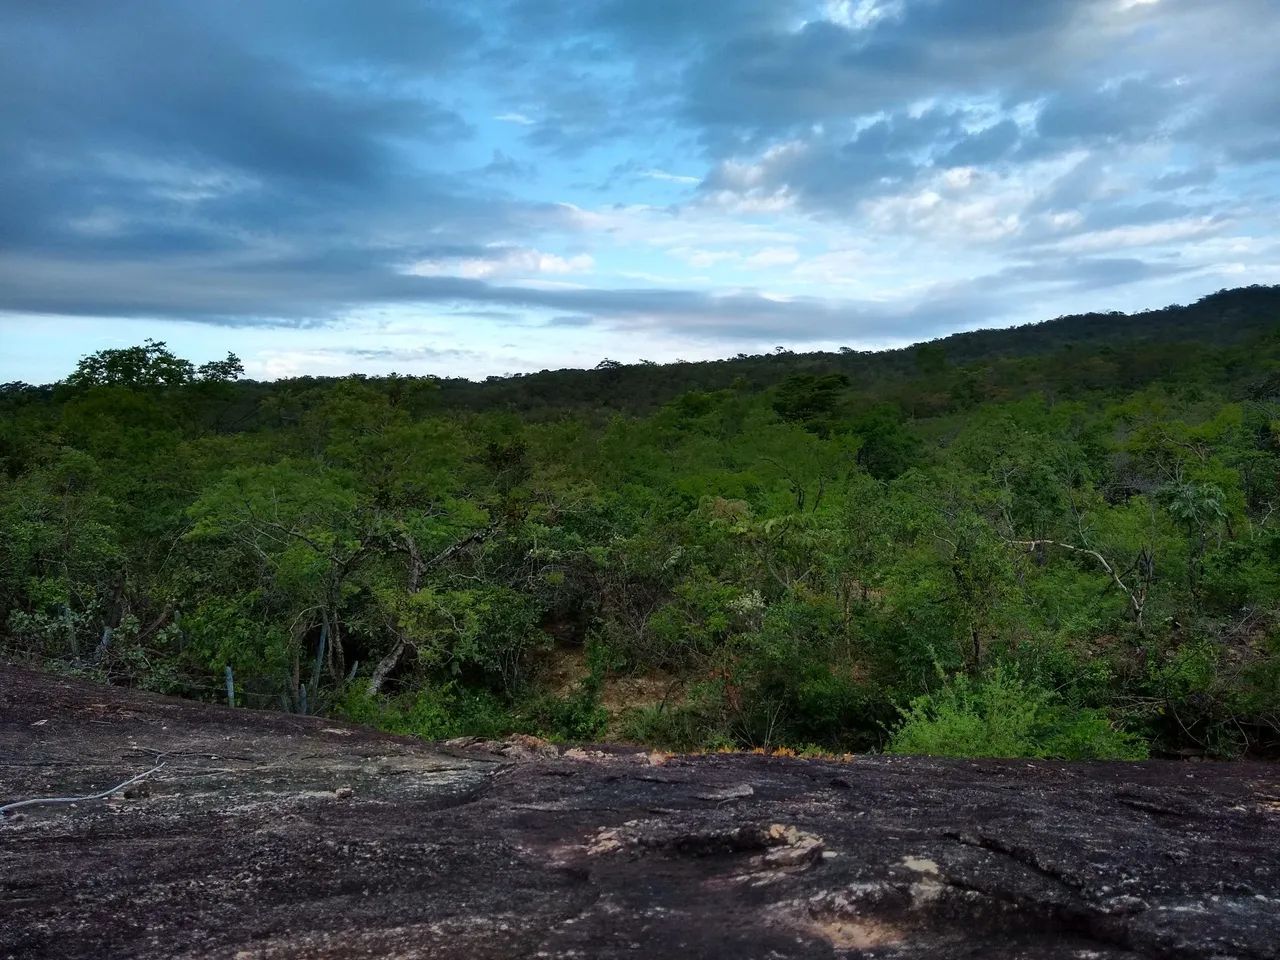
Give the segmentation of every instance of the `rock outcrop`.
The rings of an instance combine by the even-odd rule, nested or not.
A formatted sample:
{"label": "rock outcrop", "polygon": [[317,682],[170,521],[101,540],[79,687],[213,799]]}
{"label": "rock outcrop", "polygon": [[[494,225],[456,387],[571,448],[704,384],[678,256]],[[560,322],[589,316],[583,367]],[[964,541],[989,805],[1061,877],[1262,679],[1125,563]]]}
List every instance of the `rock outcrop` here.
{"label": "rock outcrop", "polygon": [[875,957],[880,958],[1272,958],[1280,956],[1280,769],[1257,764],[1071,764],[866,757],[842,763],[748,755],[668,757],[621,747],[558,750],[536,741],[431,745],[318,719],[212,707],[0,667],[0,801],[94,793],[163,763],[156,773],[106,800],[21,808],[0,819],[0,957],[431,958]]}

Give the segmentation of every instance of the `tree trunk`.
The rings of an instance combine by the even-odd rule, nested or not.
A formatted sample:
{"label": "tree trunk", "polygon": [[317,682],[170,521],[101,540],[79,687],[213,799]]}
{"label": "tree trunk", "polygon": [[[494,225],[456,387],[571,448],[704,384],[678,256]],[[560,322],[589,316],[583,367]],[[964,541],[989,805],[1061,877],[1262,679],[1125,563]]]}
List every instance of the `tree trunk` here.
{"label": "tree trunk", "polygon": [[380,693],[383,684],[398,663],[408,644],[401,638],[389,653],[380,660],[372,674],[368,689],[369,695],[374,696]]}

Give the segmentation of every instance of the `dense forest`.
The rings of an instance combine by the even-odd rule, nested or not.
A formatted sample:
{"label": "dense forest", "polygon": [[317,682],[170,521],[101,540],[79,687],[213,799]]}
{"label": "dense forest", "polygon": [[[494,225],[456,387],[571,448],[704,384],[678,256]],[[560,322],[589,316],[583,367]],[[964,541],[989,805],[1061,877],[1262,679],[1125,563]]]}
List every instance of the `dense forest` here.
{"label": "dense forest", "polygon": [[1251,287],[1148,313],[1074,316],[1016,329],[965,333],[898,351],[750,355],[713,363],[633,364],[468,381],[409,376],[245,382],[236,356],[196,366],[157,342],[91,354],[56,385],[0,387],[0,658],[190,697],[350,718],[431,738],[528,732],[561,739],[625,739],[670,749],[746,748],[1088,758],[1280,755],[1280,286]]}

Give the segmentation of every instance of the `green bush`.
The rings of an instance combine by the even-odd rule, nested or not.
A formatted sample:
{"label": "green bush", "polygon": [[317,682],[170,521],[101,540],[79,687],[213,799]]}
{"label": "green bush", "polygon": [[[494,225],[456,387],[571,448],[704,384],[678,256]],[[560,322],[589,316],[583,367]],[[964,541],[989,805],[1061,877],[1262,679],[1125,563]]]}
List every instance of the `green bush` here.
{"label": "green bush", "polygon": [[732,674],[737,694],[731,706],[730,729],[738,747],[774,747],[785,744],[816,744],[832,750],[867,750],[878,744],[885,701],[880,691],[859,679],[857,654],[845,632],[838,608],[819,598],[789,598],[766,611],[761,628],[740,638],[734,648],[735,660]]}
{"label": "green bush", "polygon": [[710,750],[734,746],[735,742],[728,732],[723,702],[723,690],[720,684],[710,683],[695,687],[688,701],[680,704],[656,704],[633,708],[625,712],[620,719],[617,732],[620,740],[676,751]]}
{"label": "green bush", "polygon": [[610,715],[600,702],[600,685],[589,676],[567,696],[543,695],[530,700],[520,713],[534,733],[555,741],[573,741],[598,740],[604,735]]}
{"label": "green bush", "polygon": [[1077,760],[1084,759],[1141,759],[1147,755],[1147,745],[1132,735],[1116,729],[1100,711],[1074,707],[1062,701],[1055,693],[1020,677],[1015,670],[999,664],[975,680],[963,674],[951,677],[939,691],[915,699],[902,713],[902,722],[892,734],[888,748],[889,753],[969,757],[1027,757]]}
{"label": "green bush", "polygon": [[1250,642],[1228,646],[1221,637],[1204,636],[1169,645],[1162,650],[1152,647],[1139,689],[1157,707],[1147,715],[1153,740],[1167,749],[1189,749],[1222,758],[1236,758],[1247,752],[1251,743],[1273,746],[1280,737],[1275,705],[1280,702],[1280,633],[1275,632]]}
{"label": "green bush", "polygon": [[424,687],[413,693],[396,698],[369,695],[364,684],[351,685],[333,706],[333,714],[349,721],[399,734],[438,740],[464,736],[499,738],[515,732],[526,732],[525,727],[500,698],[492,693],[467,689],[453,683]]}

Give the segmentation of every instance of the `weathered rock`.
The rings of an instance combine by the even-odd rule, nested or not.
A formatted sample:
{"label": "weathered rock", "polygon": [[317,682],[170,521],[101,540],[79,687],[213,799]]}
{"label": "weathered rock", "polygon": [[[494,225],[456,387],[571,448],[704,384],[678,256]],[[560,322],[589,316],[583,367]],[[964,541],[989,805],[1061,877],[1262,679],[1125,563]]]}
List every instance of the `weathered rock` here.
{"label": "weathered rock", "polygon": [[0,667],[0,801],[96,792],[164,761],[166,765],[130,796],[58,807],[30,807],[0,822],[0,957],[433,958],[577,957],[1178,958],[1274,958],[1280,951],[1280,770],[1259,764],[1064,764],[861,757],[846,763],[736,755],[651,758],[632,749],[596,747],[561,755],[543,743],[428,745],[320,719],[216,708]]}

